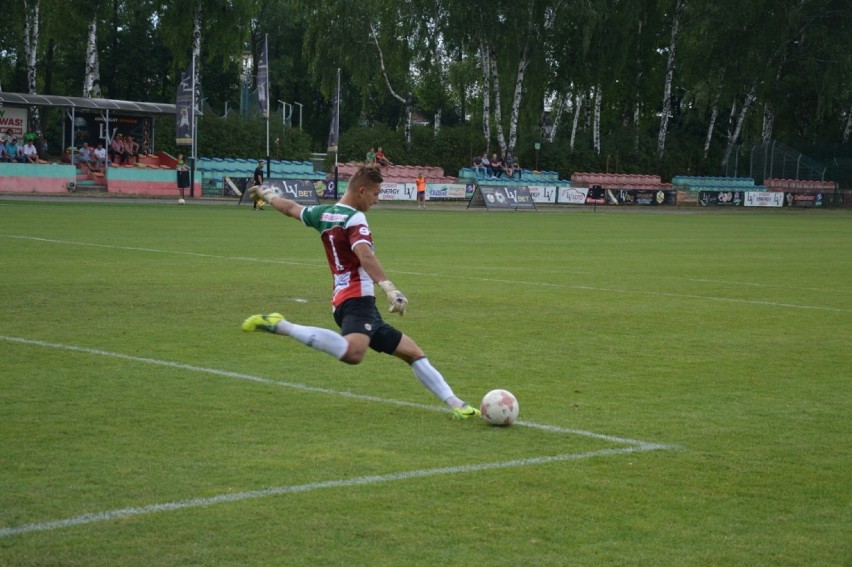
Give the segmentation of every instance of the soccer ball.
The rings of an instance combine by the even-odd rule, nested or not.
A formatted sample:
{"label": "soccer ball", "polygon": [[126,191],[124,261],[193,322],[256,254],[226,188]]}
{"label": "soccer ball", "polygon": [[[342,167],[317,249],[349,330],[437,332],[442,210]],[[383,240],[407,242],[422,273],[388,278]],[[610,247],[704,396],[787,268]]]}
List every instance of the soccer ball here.
{"label": "soccer ball", "polygon": [[515,396],[509,391],[502,389],[496,389],[487,393],[483,398],[480,405],[480,409],[482,418],[492,425],[503,426],[508,426],[515,422],[518,416],[519,410],[519,405]]}
{"label": "soccer ball", "polygon": [[182,205],[185,204],[185,200],[183,198],[179,198],[178,200],[178,204]]}

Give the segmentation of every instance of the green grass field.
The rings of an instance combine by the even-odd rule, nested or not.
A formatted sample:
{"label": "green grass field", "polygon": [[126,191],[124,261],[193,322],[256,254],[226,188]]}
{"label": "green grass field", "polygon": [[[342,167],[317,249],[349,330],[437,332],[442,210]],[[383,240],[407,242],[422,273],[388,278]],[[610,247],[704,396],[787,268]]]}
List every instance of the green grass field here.
{"label": "green grass field", "polygon": [[253,212],[246,207],[70,202],[0,201],[0,565],[148,566],[153,565],[851,565],[852,537],[852,214],[848,211],[739,211],[643,212],[636,209],[523,213],[377,208],[369,214],[379,256],[392,280],[410,297],[409,315],[389,320],[417,341],[460,396],[476,403],[491,388],[508,388],[519,397],[522,421],[509,429],[453,420],[401,361],[371,352],[361,366],[349,367],[284,337],[239,331],[240,322],[251,313],[278,310],[297,323],[334,328],[329,302],[331,283],[318,235],[273,211]]}

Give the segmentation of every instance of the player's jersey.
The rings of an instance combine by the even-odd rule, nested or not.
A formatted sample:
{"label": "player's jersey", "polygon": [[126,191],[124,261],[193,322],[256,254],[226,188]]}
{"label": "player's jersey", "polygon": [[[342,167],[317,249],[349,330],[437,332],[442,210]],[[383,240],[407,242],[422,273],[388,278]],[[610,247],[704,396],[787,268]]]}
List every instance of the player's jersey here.
{"label": "player's jersey", "polygon": [[314,228],[320,233],[334,281],[332,303],[335,308],[348,299],[374,295],[374,284],[371,278],[362,267],[358,258],[353,251],[356,245],[364,243],[372,248],[373,244],[366,217],[363,213],[348,206],[338,203],[334,205],[317,205],[306,207],[301,214],[301,220],[306,226]]}

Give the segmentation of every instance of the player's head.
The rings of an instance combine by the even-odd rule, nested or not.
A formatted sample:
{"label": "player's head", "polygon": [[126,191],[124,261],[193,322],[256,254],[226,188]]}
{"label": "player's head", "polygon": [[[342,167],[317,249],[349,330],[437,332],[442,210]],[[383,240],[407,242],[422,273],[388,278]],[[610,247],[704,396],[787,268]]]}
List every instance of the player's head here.
{"label": "player's head", "polygon": [[370,207],[378,202],[378,196],[383,178],[379,164],[369,163],[360,167],[351,178],[344,196],[346,203],[360,211],[367,211]]}

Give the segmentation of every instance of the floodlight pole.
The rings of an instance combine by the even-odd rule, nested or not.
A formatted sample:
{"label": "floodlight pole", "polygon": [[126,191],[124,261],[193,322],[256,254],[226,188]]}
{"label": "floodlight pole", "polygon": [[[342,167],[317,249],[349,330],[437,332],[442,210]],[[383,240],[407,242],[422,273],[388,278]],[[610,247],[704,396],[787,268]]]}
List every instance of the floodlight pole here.
{"label": "floodlight pole", "polygon": [[303,123],[302,124],[303,112],[303,104],[302,104],[298,102],[294,102],[293,104],[298,105],[300,110],[299,121],[299,129],[301,132]]}

